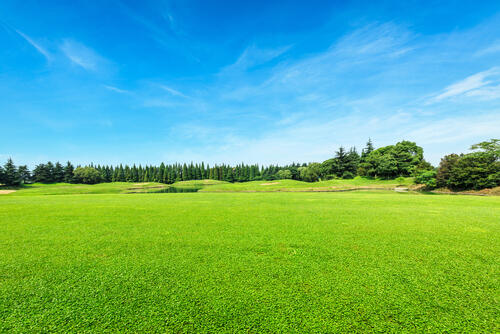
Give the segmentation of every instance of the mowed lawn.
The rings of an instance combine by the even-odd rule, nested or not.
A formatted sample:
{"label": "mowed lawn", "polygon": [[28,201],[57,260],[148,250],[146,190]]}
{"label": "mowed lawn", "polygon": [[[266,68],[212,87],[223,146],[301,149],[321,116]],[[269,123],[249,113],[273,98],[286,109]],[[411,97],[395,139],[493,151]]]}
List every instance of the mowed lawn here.
{"label": "mowed lawn", "polygon": [[500,315],[500,197],[490,197],[404,194],[389,192],[349,192],[345,193],[215,193],[62,195],[40,196],[0,196],[0,332],[25,332],[117,332],[302,332],[498,332]]}

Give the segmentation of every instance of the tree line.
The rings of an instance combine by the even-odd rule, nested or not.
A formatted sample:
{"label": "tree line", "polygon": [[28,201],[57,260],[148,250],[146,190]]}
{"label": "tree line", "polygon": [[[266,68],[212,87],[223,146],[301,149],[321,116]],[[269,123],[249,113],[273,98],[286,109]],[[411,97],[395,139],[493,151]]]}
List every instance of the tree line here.
{"label": "tree line", "polygon": [[58,162],[54,163],[50,162],[39,164],[31,172],[25,165],[16,167],[10,158],[0,170],[0,184],[11,186],[34,182],[45,183],[56,183],[60,182],[93,184],[104,182],[156,182],[171,184],[180,181],[210,179],[231,182],[243,182],[259,180],[293,179],[309,182],[339,178],[350,179],[358,176],[370,178],[389,179],[400,177],[414,177],[417,184],[424,184],[427,189],[446,188],[454,190],[481,189],[500,185],[500,140],[494,139],[471,146],[474,152],[466,154],[451,154],[443,157],[437,169],[424,159],[423,148],[410,141],[403,141],[376,149],[370,139],[359,154],[354,146],[349,149],[341,147],[336,151],[333,157],[320,163],[295,163],[283,166],[274,165],[264,166],[243,164],[232,166],[226,164],[210,166],[204,163],[166,164],[162,163],[158,166],[126,165],[121,164],[117,166],[99,165],[74,166],[70,161],[63,165]]}

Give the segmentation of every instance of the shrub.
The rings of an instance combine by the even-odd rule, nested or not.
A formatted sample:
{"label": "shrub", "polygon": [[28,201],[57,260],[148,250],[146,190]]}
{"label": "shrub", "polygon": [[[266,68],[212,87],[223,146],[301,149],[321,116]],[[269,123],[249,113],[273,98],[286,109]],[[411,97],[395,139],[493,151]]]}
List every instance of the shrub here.
{"label": "shrub", "polygon": [[437,172],[434,170],[428,170],[430,171],[426,171],[422,172],[415,177],[415,183],[418,184],[424,184],[426,188],[427,189],[431,190],[436,188],[437,184],[436,180],[436,176]]}
{"label": "shrub", "polygon": [[353,172],[347,171],[343,173],[342,178],[343,179],[352,179],[356,176],[352,173]]}
{"label": "shrub", "polygon": [[400,185],[404,184],[405,180],[405,178],[401,176],[395,179],[395,181]]}

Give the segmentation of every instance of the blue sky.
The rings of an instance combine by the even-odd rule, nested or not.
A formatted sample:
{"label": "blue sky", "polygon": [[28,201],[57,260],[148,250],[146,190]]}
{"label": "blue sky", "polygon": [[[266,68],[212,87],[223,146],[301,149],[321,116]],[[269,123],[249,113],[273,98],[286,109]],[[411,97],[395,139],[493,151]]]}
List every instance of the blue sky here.
{"label": "blue sky", "polygon": [[436,165],[443,154],[466,151],[471,144],[500,136],[500,1],[425,1],[348,1],[23,1],[5,0],[0,3],[0,161],[11,157],[19,164],[33,165],[47,160],[80,163],[146,163],[203,161],[211,163],[280,163],[320,161],[330,158],[340,145],[362,147],[370,136],[377,147],[405,139],[415,141],[424,148],[426,158]]}

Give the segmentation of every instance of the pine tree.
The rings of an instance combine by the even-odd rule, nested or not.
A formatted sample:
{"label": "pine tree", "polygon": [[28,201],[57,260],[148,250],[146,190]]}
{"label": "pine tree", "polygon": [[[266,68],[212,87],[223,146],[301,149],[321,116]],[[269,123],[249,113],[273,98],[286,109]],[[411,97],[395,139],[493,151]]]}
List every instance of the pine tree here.
{"label": "pine tree", "polygon": [[[18,167],[19,178],[20,177],[22,183],[26,183],[30,182],[31,178],[31,174],[27,166],[26,165],[22,165]],[[1,180],[0,182],[1,184]]]}
{"label": "pine tree", "polygon": [[207,177],[205,169],[204,162],[202,162],[201,165],[200,170],[201,168],[201,179],[206,179]]}
{"label": "pine tree", "polygon": [[45,166],[45,173],[47,177],[47,183],[51,183],[55,182],[54,173],[54,165],[49,160]]}
{"label": "pine tree", "polygon": [[64,169],[64,182],[69,183],[73,183],[74,177],[74,168],[70,161],[68,161]]}
{"label": "pine tree", "polygon": [[64,169],[62,165],[58,162],[57,161],[53,169],[53,182],[64,182]]}
{"label": "pine tree", "polygon": [[374,147],[372,143],[371,139],[370,137],[367,143],[366,142],[366,147],[362,150],[361,155],[361,161],[363,162],[365,161],[367,156],[373,151],[374,151]]}
{"label": "pine tree", "polygon": [[233,182],[235,181],[232,168],[228,168],[227,167],[226,172],[224,180],[228,182]]}
{"label": "pine tree", "polygon": [[2,166],[0,166],[0,185],[4,185],[5,183],[5,176],[4,171]]}
{"label": "pine tree", "polygon": [[124,169],[122,164],[121,163],[118,169],[118,173],[117,176],[118,174],[117,180],[118,178],[118,182],[124,182],[126,181],[125,170],[126,169]]}
{"label": "pine tree", "polygon": [[163,162],[162,162],[159,167],[156,179],[157,182],[164,182],[165,168],[165,166]]}
{"label": "pine tree", "polygon": [[8,186],[17,186],[21,184],[21,179],[17,168],[14,164],[11,158],[10,157],[4,165],[3,170],[3,183]]}

